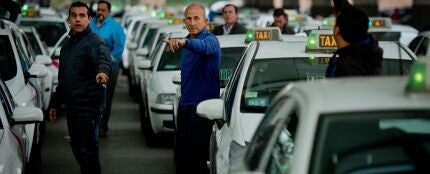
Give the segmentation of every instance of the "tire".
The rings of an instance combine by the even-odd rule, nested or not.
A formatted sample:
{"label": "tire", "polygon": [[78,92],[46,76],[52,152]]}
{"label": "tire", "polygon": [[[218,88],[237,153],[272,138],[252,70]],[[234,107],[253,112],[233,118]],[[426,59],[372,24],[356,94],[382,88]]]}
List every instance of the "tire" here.
{"label": "tire", "polygon": [[142,114],[141,115],[141,129],[146,138],[146,141],[148,145],[152,146],[156,145],[156,137],[157,137],[153,130],[149,114],[149,109],[148,105],[147,98],[143,99],[142,100],[144,108],[142,109],[141,110]]}

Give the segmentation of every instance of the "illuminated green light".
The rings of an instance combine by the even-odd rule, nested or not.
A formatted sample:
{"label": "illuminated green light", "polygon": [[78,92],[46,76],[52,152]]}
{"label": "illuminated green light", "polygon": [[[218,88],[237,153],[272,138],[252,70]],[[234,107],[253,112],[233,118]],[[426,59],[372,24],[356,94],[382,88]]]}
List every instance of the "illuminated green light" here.
{"label": "illuminated green light", "polygon": [[250,14],[250,10],[248,9],[244,10],[243,12],[245,16],[249,16]]}
{"label": "illuminated green light", "polygon": [[372,21],[369,21],[369,24],[367,25],[372,26]]}
{"label": "illuminated green light", "polygon": [[142,12],[146,12],[147,11],[147,7],[146,6],[142,6],[144,7],[141,7],[141,10]]}
{"label": "illuminated green light", "polygon": [[328,25],[328,20],[327,19],[323,20],[323,23],[321,23],[325,26]]}
{"label": "illuminated green light", "polygon": [[112,5],[112,9],[111,7],[112,11],[119,11],[120,9],[118,5]]}
{"label": "illuminated green light", "polygon": [[168,19],[168,24],[173,24],[173,19]]}
{"label": "illuminated green light", "polygon": [[419,62],[417,61],[411,68],[411,72],[409,78],[407,89],[411,91],[420,91],[427,90],[427,76],[426,78],[427,70],[427,64],[426,64],[423,62]]}
{"label": "illuminated green light", "polygon": [[314,57],[309,57],[309,63],[312,65],[314,65],[318,63],[317,59]]}
{"label": "illuminated green light", "polygon": [[26,4],[24,4],[22,8],[24,12],[25,11],[28,10],[28,5]]}
{"label": "illuminated green light", "polygon": [[307,46],[305,46],[309,49],[316,49],[317,47],[317,34],[315,33],[311,33],[308,38]]}
{"label": "illuminated green light", "polygon": [[162,13],[161,12],[159,16],[161,17],[159,18],[165,18],[166,16],[167,15],[163,12]]}
{"label": "illuminated green light", "polygon": [[156,11],[152,11],[151,13],[151,17],[155,18],[157,16],[157,12]]}
{"label": "illuminated green light", "polygon": [[246,42],[252,42],[250,41],[254,40],[254,32],[252,30],[248,30],[246,36]]}

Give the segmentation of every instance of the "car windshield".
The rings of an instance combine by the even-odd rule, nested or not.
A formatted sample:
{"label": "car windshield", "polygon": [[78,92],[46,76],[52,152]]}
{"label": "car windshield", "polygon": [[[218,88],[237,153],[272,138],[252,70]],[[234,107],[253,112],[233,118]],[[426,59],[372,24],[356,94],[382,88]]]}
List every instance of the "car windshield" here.
{"label": "car windshield", "polygon": [[428,162],[430,159],[430,109],[425,110],[380,111],[372,112],[325,114],[321,115],[318,124],[311,161],[310,173],[374,173],[377,171],[385,171],[381,173],[423,173],[423,169],[428,169]]}
{"label": "car windshield", "polygon": [[245,48],[246,47],[230,47],[226,48],[221,48],[221,54],[220,73],[220,87],[224,88],[231,77],[234,70],[242,55]]}
{"label": "car windshield", "polygon": [[241,99],[241,112],[246,112],[263,113],[269,104],[271,98],[275,96],[284,86],[290,82],[298,80],[319,80],[324,78],[327,65],[330,59],[329,57],[321,57],[317,58],[313,57],[303,57],[299,58],[288,58],[266,59],[258,59],[253,61],[247,73],[245,84],[243,88]]}
{"label": "car windshield", "polygon": [[371,33],[374,37],[376,40],[381,41],[399,41],[401,36],[401,33],[399,32],[371,32]]}
{"label": "car windshield", "polygon": [[40,35],[41,36],[41,40],[45,42],[47,46],[51,47],[55,45],[58,40],[60,39],[63,34],[67,32],[67,29],[64,23],[65,22],[51,22],[31,21],[21,21],[20,25],[25,26],[34,26]]}
{"label": "car windshield", "polygon": [[33,32],[26,32],[27,37],[32,46],[33,49],[36,55],[42,55],[43,53],[42,54],[42,49],[39,45],[36,37]]}

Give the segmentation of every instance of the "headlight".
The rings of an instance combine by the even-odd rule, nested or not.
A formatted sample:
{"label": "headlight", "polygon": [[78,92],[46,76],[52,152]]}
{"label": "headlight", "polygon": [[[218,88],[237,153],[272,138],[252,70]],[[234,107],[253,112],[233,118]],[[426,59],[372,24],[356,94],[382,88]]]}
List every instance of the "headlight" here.
{"label": "headlight", "polygon": [[161,104],[173,104],[173,100],[177,99],[176,98],[175,94],[173,93],[171,94],[159,94],[156,99],[156,103]]}

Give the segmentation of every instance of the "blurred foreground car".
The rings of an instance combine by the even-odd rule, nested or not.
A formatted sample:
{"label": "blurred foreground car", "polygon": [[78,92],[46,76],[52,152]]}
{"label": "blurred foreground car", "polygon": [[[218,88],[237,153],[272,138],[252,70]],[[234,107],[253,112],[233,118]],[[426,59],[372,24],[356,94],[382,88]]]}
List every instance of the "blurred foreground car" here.
{"label": "blurred foreground car", "polygon": [[285,87],[274,99],[265,115],[252,140],[246,153],[241,157],[240,164],[229,171],[233,173],[283,173],[306,174],[359,173],[426,173],[430,171],[428,163],[430,159],[430,91],[428,71],[430,67],[427,59],[425,63],[418,60],[411,70],[410,76],[400,76],[364,77],[329,79],[317,82],[294,82]]}

